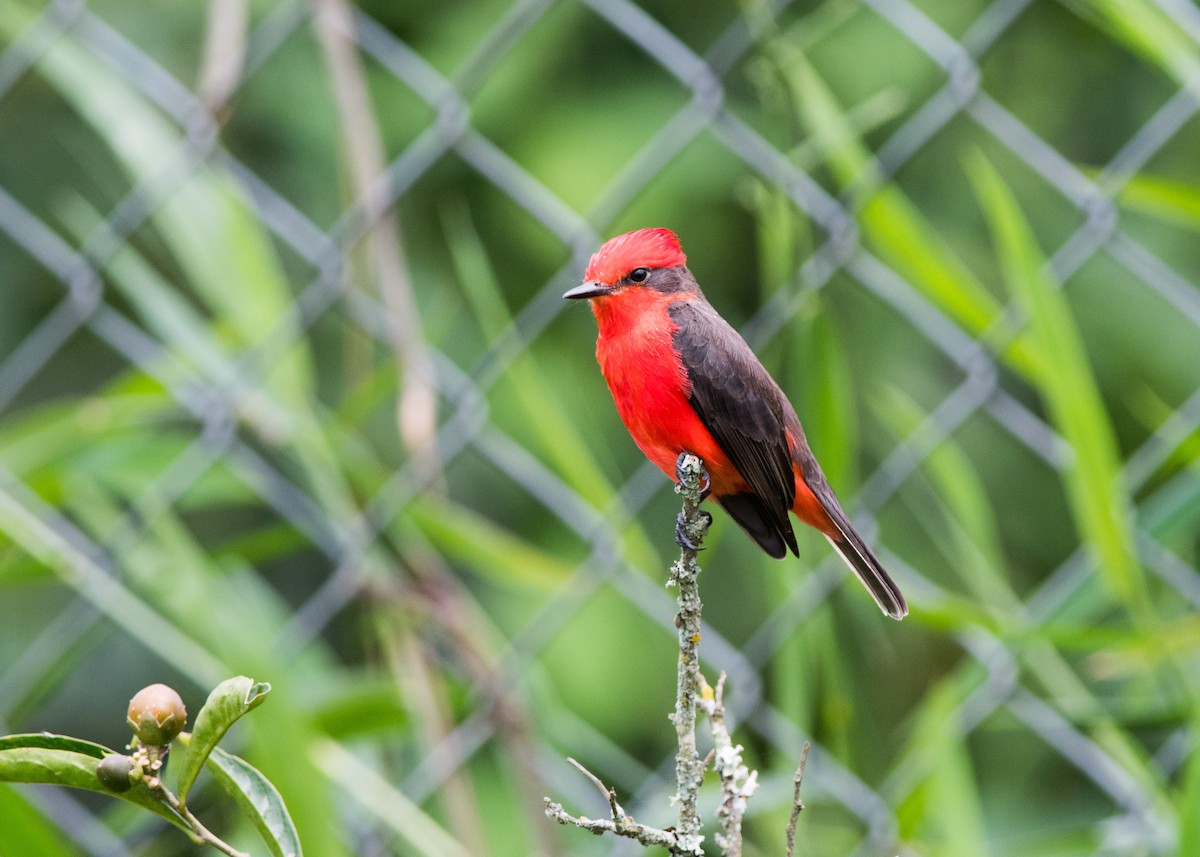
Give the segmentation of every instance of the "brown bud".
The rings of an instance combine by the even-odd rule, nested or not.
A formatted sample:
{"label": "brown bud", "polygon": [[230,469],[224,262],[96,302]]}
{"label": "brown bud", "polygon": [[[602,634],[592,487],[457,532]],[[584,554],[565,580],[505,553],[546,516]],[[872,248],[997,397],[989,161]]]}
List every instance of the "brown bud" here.
{"label": "brown bud", "polygon": [[183,702],[177,692],[164,684],[154,684],[142,689],[130,701],[127,717],[127,721],[140,743],[147,746],[166,746],[185,728],[187,716]]}

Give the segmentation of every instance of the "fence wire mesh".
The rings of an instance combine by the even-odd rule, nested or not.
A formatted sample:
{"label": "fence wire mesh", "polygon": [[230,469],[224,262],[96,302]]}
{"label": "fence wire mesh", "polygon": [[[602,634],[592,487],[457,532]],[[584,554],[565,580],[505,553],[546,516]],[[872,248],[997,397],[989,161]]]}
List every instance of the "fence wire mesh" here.
{"label": "fence wire mesh", "polygon": [[[642,224],[675,226],[712,301],[735,322],[792,394],[843,499],[908,594],[915,616],[885,628],[816,542],[805,543],[803,570],[766,564],[720,524],[706,566],[712,595],[704,668],[729,671],[731,716],[764,777],[748,827],[758,854],[778,851],[800,744],[814,739],[800,839],[817,853],[1171,854],[1195,840],[1195,632],[1200,394],[1196,228],[1200,220],[1200,10],[1187,0],[753,3],[707,7],[619,0],[388,4],[211,1],[207,8],[149,9],[122,2],[2,2],[0,240],[6,310],[0,324],[0,726],[6,732],[53,728],[119,743],[92,718],[164,673],[195,697],[235,670],[275,682],[278,696],[243,740],[292,805],[311,853],[633,853],[629,845],[553,828],[540,816],[543,793],[599,815],[596,797],[561,760],[574,754],[613,782],[634,816],[666,821],[674,767],[663,714],[670,696],[672,604],[662,585],[675,502],[617,425],[593,362],[590,320],[560,299],[604,237]],[[172,834],[74,794],[24,789],[11,797],[69,835],[75,854],[173,853]],[[1056,344],[1005,274],[1038,271],[1038,290],[1071,309],[1106,415],[1097,454],[1070,427],[1088,397],[1055,399]],[[997,165],[1029,224],[991,223],[983,159]],[[1112,451],[1115,479],[1089,523],[1087,465]]]}

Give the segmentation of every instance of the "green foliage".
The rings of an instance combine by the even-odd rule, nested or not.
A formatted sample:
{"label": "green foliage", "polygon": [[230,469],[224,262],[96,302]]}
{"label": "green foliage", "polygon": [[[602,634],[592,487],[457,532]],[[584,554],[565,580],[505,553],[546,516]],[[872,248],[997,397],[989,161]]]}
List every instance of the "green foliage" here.
{"label": "green foliage", "polygon": [[1054,424],[1068,444],[1067,483],[1075,518],[1114,593],[1134,612],[1139,621],[1154,624],[1146,584],[1137,559],[1127,493],[1120,471],[1117,444],[1080,337],[1058,283],[1048,274],[1047,261],[1035,243],[1032,231],[996,170],[980,156],[971,162],[971,176],[993,232],[996,252],[1018,307],[1028,316],[1042,367],[1036,379],[1053,417]]}
{"label": "green foliage", "polygon": [[[875,180],[876,164],[835,101],[831,92],[802,54],[787,52],[781,62],[795,89],[796,108],[808,126],[836,180],[845,188],[860,182],[858,220],[870,247],[952,318],[970,332],[984,338],[999,320],[1001,305],[977,279],[896,184]],[[1026,375],[1036,372],[1036,361],[1019,337],[1005,355],[1014,367]]]}
{"label": "green foliage", "polygon": [[[271,688],[268,683],[256,683],[243,675],[225,680],[213,690],[202,708],[196,716],[192,730],[177,771],[177,795],[182,805],[186,803],[187,796],[201,767],[205,763],[227,731],[239,718],[260,705]],[[230,782],[235,780],[228,766],[222,766]]]}
{"label": "green foliage", "polygon": [[100,760],[114,751],[69,737],[41,733],[33,735],[11,735],[0,738],[0,782],[43,783],[110,794],[156,813],[182,829],[186,829],[186,823],[179,814],[154,796],[144,782],[135,784],[127,791],[117,793],[106,788],[97,776],[97,766]]}
{"label": "green foliage", "polygon": [[[184,805],[200,766],[207,764],[218,783],[254,825],[275,857],[301,857],[302,850],[296,829],[278,791],[259,771],[242,759],[216,746],[230,726],[263,701],[271,686],[240,675],[219,684],[196,716],[194,732],[177,735],[183,757],[176,770],[174,791],[162,781],[162,766],[170,747],[140,747],[137,736],[146,734],[129,723],[136,733],[131,746],[133,757],[116,756],[113,750],[92,742],[51,733],[22,734],[0,737],[0,783],[40,783],[93,791],[113,796],[164,817],[198,843],[210,844],[228,854],[237,853],[210,833]],[[122,761],[121,782],[104,777],[104,759]],[[34,828],[20,836],[32,842],[37,834]],[[175,741],[168,736],[148,740]]]}
{"label": "green foliage", "polygon": [[5,820],[5,835],[0,838],[0,854],[4,857],[18,857],[25,854],[36,854],[48,857],[75,857],[79,852],[64,840],[61,830],[25,801],[13,787],[0,783],[0,814]]}
{"label": "green foliage", "polygon": [[278,791],[261,773],[240,758],[214,746],[205,761],[207,767],[223,790],[235,800],[244,814],[251,820],[274,857],[300,857],[302,849],[297,832]]}

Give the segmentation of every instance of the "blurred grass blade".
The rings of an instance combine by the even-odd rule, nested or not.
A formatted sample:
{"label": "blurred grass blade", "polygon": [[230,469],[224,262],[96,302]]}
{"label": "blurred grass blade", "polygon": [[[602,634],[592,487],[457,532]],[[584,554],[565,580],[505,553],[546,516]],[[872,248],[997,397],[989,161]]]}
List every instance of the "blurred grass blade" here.
{"label": "blurred grass blade", "polygon": [[481,577],[506,586],[520,585],[548,589],[559,586],[575,572],[575,566],[502,528],[493,520],[465,506],[431,496],[416,499],[409,507],[406,518],[418,527],[429,542],[440,554],[471,569]]}
{"label": "blurred grass blade", "polygon": [[844,339],[826,301],[818,294],[808,300],[786,332],[790,360],[789,387],[800,388],[794,400],[813,449],[830,481],[842,491],[849,492],[857,487],[858,480],[853,468],[858,454],[859,430],[856,407],[856,385],[850,369]]}
{"label": "blurred grass blade", "polygon": [[1019,206],[997,171],[980,152],[968,164],[971,181],[991,228],[995,249],[1008,287],[1018,305],[1028,317],[1043,369],[1034,379],[1056,427],[1073,450],[1065,472],[1067,494],[1080,534],[1097,562],[1111,594],[1121,600],[1139,622],[1152,624],[1154,615],[1143,573],[1135,552],[1129,500],[1121,474],[1119,455],[1115,435],[1087,359],[1085,348],[1060,285],[1052,280],[1046,261]]}
{"label": "blurred grass blade", "polygon": [[791,201],[779,188],[757,179],[750,179],[745,194],[747,203],[754,216],[761,300],[789,287],[799,266],[799,260],[807,257],[813,251],[811,222],[799,212]]}
{"label": "blurred grass blade", "polygon": [[158,652],[184,674],[200,682],[207,682],[209,676],[222,669],[218,660],[121,583],[112,577],[50,524],[33,513],[23,499],[15,496],[12,489],[20,489],[24,495],[24,486],[11,484],[0,469],[0,532],[6,533],[30,555],[55,571],[67,585],[74,589],[150,650]]}
{"label": "blurred grass blade", "polygon": [[0,836],[0,857],[28,857],[32,855],[39,857],[78,857],[82,853],[66,840],[61,829],[23,797],[18,791],[5,784],[0,783],[0,817],[3,821],[3,832]]}
{"label": "blurred grass blade", "polygon": [[[817,292],[806,293],[791,322],[781,329],[763,355],[764,363],[784,370],[775,376],[790,395],[827,477],[846,492],[856,484],[853,472],[858,437],[853,385],[849,381],[845,347],[828,302]],[[845,651],[820,644],[835,635],[833,614],[822,609],[807,618],[796,631],[779,640],[770,663],[781,709],[790,712],[808,731],[827,730],[826,745],[835,752],[853,753],[848,738],[858,726],[846,705],[854,694]],[[755,217],[762,300],[792,286],[800,260],[813,252],[811,224],[777,188],[755,181],[751,188]],[[796,568],[788,562],[766,566],[771,600],[785,604],[796,586]],[[801,561],[806,567],[819,561],[826,547],[823,543],[814,552],[811,542],[800,537]]]}
{"label": "blurred grass blade", "polygon": [[302,850],[297,831],[278,791],[259,771],[237,756],[224,751],[219,747],[214,747],[205,764],[224,791],[232,797],[258,830],[274,857],[302,857]]}
{"label": "blurred grass blade", "polygon": [[[561,479],[596,509],[608,510],[616,496],[612,480],[598,462],[593,451],[576,424],[567,415],[531,353],[524,349],[512,362],[488,398],[493,404],[493,417],[500,418],[512,408],[525,444],[532,443]],[[469,305],[487,341],[496,342],[513,321],[496,274],[466,206],[462,202],[444,207],[444,221],[453,264]],[[657,562],[657,555],[652,542],[636,519],[632,519],[624,534],[625,548],[633,563],[647,568]]]}
{"label": "blurred grass blade", "polygon": [[221,682],[210,694],[206,702],[195,718],[191,736],[184,747],[183,758],[179,760],[177,795],[181,804],[185,804],[187,796],[201,767],[229,728],[239,719],[262,703],[272,687],[267,683],[256,682],[245,676],[237,676]]}
{"label": "blurred grass blade", "polygon": [[[925,457],[922,470],[929,479],[936,495],[941,520],[933,521],[923,515],[918,518],[931,529],[930,536],[947,553],[955,572],[972,595],[994,613],[1020,610],[1020,602],[1009,583],[995,514],[988,494],[969,455],[953,438],[945,438]],[[903,439],[919,429],[928,416],[905,392],[890,385],[874,400],[877,417],[893,431],[897,439]]]}
{"label": "blurred grass blade", "polygon": [[[211,325],[208,319],[130,243],[125,243],[108,259],[106,271],[112,283],[129,303],[148,330],[179,359],[205,379],[223,387],[236,388],[245,386],[244,367],[239,366],[218,326]],[[285,430],[289,417],[282,407],[268,397],[259,395],[245,416],[251,418],[262,435],[277,436]],[[101,216],[80,197],[64,204],[62,217],[78,241],[82,242],[103,222]],[[169,367],[161,367],[168,384],[174,379]]]}
{"label": "blurred grass blade", "polygon": [[376,771],[336,742],[326,740],[313,748],[316,763],[330,779],[336,782],[367,811],[402,838],[411,847],[402,853],[432,857],[471,857],[458,841]]}
{"label": "blurred grass blade", "polygon": [[961,674],[951,676],[936,685],[926,696],[918,714],[911,741],[913,754],[920,759],[924,778],[916,793],[920,808],[917,837],[934,845],[929,854],[933,857],[956,857],[989,853],[979,785],[959,722],[959,705],[965,692]]}
{"label": "blurred grass blade", "polygon": [[[1193,748],[1190,757],[1185,766],[1182,785],[1178,798],[1178,815],[1181,821],[1177,854],[1182,855],[1200,854],[1200,753]],[[1200,734],[1200,709],[1194,709],[1190,729],[1192,736]]]}
{"label": "blurred grass blade", "polygon": [[[263,340],[294,315],[290,291],[271,242],[261,222],[250,212],[235,182],[227,174],[204,163],[194,165],[183,180],[174,179],[178,160],[187,148],[183,131],[109,67],[71,41],[60,38],[41,57],[37,70],[106,142],[136,187],[145,184],[164,194],[163,202],[152,208],[149,216],[201,299],[240,341],[249,345]],[[296,362],[302,350],[291,346],[287,358],[276,364],[274,392],[294,402],[307,390],[311,371]],[[9,3],[2,3],[0,18],[26,16]]]}
{"label": "blurred grass blade", "polygon": [[[838,322],[821,292],[810,290],[810,284],[800,283],[798,310],[767,347],[769,351],[763,355],[766,366],[782,365],[783,374],[775,376],[791,398],[827,477],[833,485],[850,487],[856,483],[852,470],[856,458],[858,435],[854,391],[845,344]],[[754,211],[763,304],[780,291],[795,289],[796,270],[804,270],[801,261],[815,252],[811,223],[778,188],[754,180],[747,195]]]}
{"label": "blurred grass blade", "polygon": [[1119,195],[1119,201],[1124,207],[1143,212],[1164,221],[1171,222],[1195,232],[1200,232],[1200,187],[1193,183],[1164,177],[1140,174],[1130,177],[1124,184]]}
{"label": "blurred grass blade", "polygon": [[346,670],[328,676],[327,682],[316,688],[309,688],[307,692],[315,695],[314,708],[314,719],[322,732],[338,740],[355,738],[388,730],[403,731],[411,721],[406,701],[398,693],[395,683],[386,677],[369,673]]}
{"label": "blurred grass blade", "polygon": [[1133,51],[1154,63],[1181,85],[1191,87],[1196,92],[1200,78],[1200,48],[1184,29],[1172,19],[1165,8],[1159,8],[1148,0],[1072,0],[1067,5],[1102,26],[1112,36]]}
{"label": "blurred grass blade", "polygon": [[[265,421],[257,427],[268,442],[277,445],[290,442],[312,489],[336,520],[352,516],[354,504],[316,418],[315,371],[305,338],[299,334],[290,287],[267,229],[252,212],[235,180],[226,172],[205,162],[191,165],[184,179],[177,178],[178,160],[188,151],[185,133],[116,72],[70,39],[58,39],[41,55],[36,69],[109,146],[134,186],[147,186],[164,197],[150,212],[150,220],[199,297],[214,316],[213,326],[231,341],[230,349],[239,353],[253,346],[267,371],[251,376],[264,390],[238,390],[241,417],[253,422],[262,409],[257,400],[263,391],[286,409],[286,419]],[[13,3],[0,0],[0,32],[13,37],[32,17]]]}
{"label": "blurred grass blade", "polygon": [[[566,416],[529,353],[523,350],[505,373],[494,396],[508,396],[519,406],[528,438],[537,441],[538,447],[554,465],[557,474],[596,508],[604,508],[611,500],[614,492],[611,481],[597,463],[591,449],[575,426]],[[468,303],[487,341],[495,343],[512,321],[501,287],[465,204],[461,203],[444,208],[444,218],[451,258]]]}
{"label": "blurred grass blade", "polygon": [[[1034,637],[1027,644],[1021,654],[1023,669],[1040,682],[1049,701],[1070,723],[1087,724],[1087,733],[1120,767],[1135,782],[1148,807],[1152,805],[1162,818],[1173,817],[1172,804],[1161,771],[1142,744],[1141,739],[1108,711],[1103,700],[1098,697],[1060,650],[1043,637]],[[1135,629],[1134,634],[1143,640],[1152,641],[1154,636]],[[1078,644],[1060,639],[1055,642],[1075,649]],[[1158,678],[1157,672],[1145,676],[1151,683]],[[1160,692],[1157,688],[1147,696],[1158,697]],[[1089,634],[1091,629],[1084,629],[1083,634]],[[1095,645],[1084,640],[1084,645]]]}
{"label": "blurred grass blade", "polygon": [[[1001,316],[1001,304],[971,272],[894,182],[881,184],[872,177],[857,217],[867,243],[892,267],[967,331],[978,336],[990,332]],[[799,51],[784,52],[782,62],[796,90],[797,107],[809,129],[823,149],[830,168],[843,187],[850,187],[878,169],[868,148],[861,142],[826,84]],[[1001,357],[1024,376],[1031,377],[1037,372],[1037,356],[1024,335],[1001,348]]]}

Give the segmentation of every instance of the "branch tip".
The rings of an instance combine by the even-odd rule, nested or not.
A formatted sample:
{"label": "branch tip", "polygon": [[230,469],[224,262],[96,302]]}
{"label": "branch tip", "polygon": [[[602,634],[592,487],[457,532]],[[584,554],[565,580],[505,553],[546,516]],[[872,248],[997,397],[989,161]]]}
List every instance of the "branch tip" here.
{"label": "branch tip", "polygon": [[800,796],[800,792],[807,760],[811,745],[810,741],[805,741],[802,748],[800,761],[793,778],[793,801],[791,814],[786,833],[786,857],[794,857],[795,838],[799,815],[805,808]]}

